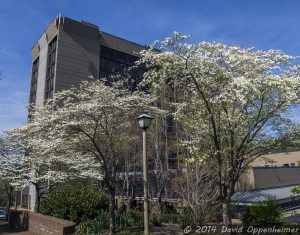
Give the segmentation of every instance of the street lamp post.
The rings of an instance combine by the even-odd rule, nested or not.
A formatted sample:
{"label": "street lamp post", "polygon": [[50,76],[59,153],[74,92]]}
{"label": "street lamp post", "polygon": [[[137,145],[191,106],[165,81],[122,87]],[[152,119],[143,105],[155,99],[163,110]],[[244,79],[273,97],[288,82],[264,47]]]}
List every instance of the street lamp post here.
{"label": "street lamp post", "polygon": [[148,201],[148,167],[147,154],[146,135],[146,131],[150,126],[153,117],[152,117],[145,113],[142,113],[137,119],[138,122],[140,127],[143,131],[143,172],[144,200],[144,233],[145,235],[149,235],[149,220]]}

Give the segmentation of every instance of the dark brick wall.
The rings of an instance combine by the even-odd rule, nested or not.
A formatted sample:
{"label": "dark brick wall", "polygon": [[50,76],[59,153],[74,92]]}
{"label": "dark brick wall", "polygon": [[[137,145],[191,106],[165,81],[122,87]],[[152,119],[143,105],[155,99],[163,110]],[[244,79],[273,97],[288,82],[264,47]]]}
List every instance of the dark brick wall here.
{"label": "dark brick wall", "polygon": [[17,229],[21,229],[25,231],[28,231],[43,235],[64,235],[73,234],[75,231],[75,223],[68,221],[55,218],[32,212],[26,211],[18,211],[12,210],[10,213],[10,219],[9,224],[11,228]]}

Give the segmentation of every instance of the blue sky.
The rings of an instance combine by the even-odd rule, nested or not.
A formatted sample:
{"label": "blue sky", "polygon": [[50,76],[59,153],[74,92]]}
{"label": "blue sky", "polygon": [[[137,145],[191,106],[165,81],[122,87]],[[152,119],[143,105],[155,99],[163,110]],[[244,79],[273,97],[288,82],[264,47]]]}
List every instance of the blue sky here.
{"label": "blue sky", "polygon": [[79,20],[84,20],[99,25],[101,30],[141,44],[148,44],[157,39],[162,39],[176,31],[192,35],[194,41],[221,41],[226,43],[243,45],[260,49],[280,49],[291,55],[300,55],[300,1],[294,0],[181,0],[126,0],[105,1],[99,0],[87,0],[83,1],[75,0],[52,0],[48,1],[36,0],[19,1],[15,0],[0,0],[0,71],[2,71],[2,79],[0,83],[0,130],[23,126],[26,121],[26,105],[28,100],[31,64],[31,49],[34,43],[43,32],[54,17],[61,13],[65,16]]}

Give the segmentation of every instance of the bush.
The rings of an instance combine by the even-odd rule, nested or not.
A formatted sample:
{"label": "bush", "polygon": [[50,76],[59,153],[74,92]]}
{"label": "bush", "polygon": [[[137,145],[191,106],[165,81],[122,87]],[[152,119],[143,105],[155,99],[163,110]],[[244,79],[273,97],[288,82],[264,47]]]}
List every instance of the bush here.
{"label": "bush", "polygon": [[76,223],[83,221],[93,220],[98,214],[100,210],[108,211],[108,199],[107,195],[94,188],[85,187],[76,189],[76,188],[58,191],[51,194],[46,198],[41,201],[40,213],[62,219],[70,220]]}
{"label": "bush", "polygon": [[247,208],[246,213],[242,216],[241,221],[242,219],[243,224],[250,225],[269,225],[276,224],[280,223],[283,214],[281,209],[277,203],[275,199],[270,199],[265,201],[256,203]]}
{"label": "bush", "polygon": [[109,228],[109,219],[108,212],[103,210],[102,210],[100,211],[99,211],[97,216],[96,218],[92,220],[88,220],[80,222],[76,227],[76,234],[101,234],[102,231]]}
{"label": "bush", "polygon": [[180,214],[178,220],[178,222],[181,228],[185,228],[188,225],[193,225],[192,219],[191,218],[185,207],[182,212]]}
{"label": "bush", "polygon": [[[102,234],[103,230],[109,229],[109,216],[107,211],[101,210],[95,219],[91,219],[80,222],[76,227],[76,234],[80,235],[87,234]],[[130,209],[129,212],[123,211],[120,212],[116,217],[116,226],[119,228],[130,227],[134,227],[143,228],[144,223],[143,218],[143,213],[135,209]]]}
{"label": "bush", "polygon": [[129,225],[132,226],[142,228],[144,225],[144,218],[143,213],[139,211],[136,209],[130,209],[128,213],[129,221]]}
{"label": "bush", "polygon": [[158,218],[158,216],[154,214],[153,216],[152,214],[151,220],[151,224],[155,226],[161,226],[162,225],[161,218]]}
{"label": "bush", "polygon": [[143,213],[139,211],[136,209],[131,209],[127,212],[125,211],[121,211],[116,217],[116,225],[121,228],[122,227],[127,227],[125,226],[131,227],[135,227],[142,228],[144,224],[144,220]]}
{"label": "bush", "polygon": [[123,227],[130,226],[130,219],[127,213],[125,212],[127,211],[121,211],[116,217],[116,225],[119,227]]}
{"label": "bush", "polygon": [[79,223],[76,227],[76,234],[81,235],[89,234],[94,233],[96,234],[96,232],[94,232],[94,222],[91,220],[85,220],[87,221],[83,221]]}

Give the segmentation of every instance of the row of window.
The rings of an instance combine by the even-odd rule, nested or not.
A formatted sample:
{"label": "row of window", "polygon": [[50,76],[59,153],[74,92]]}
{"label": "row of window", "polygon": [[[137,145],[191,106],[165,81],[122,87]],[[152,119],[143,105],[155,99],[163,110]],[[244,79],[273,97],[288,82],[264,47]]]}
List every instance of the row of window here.
{"label": "row of window", "polygon": [[100,54],[102,58],[105,58],[110,59],[114,61],[119,61],[117,62],[124,63],[129,65],[133,65],[135,61],[137,61],[139,58],[136,56],[131,55],[123,52],[119,51],[103,46],[101,46],[100,49]]}
{"label": "row of window", "polygon": [[[48,51],[47,70],[46,78],[45,95],[45,99],[52,98],[53,96],[54,83],[55,69],[56,55],[57,39],[56,37],[49,43],[48,47]],[[33,62],[32,67],[31,87],[30,90],[30,103],[34,103],[36,102],[37,84],[38,72],[39,62],[39,58],[38,58]]]}
{"label": "row of window", "polygon": [[[134,64],[139,58],[135,56],[118,51],[107,47],[101,46],[100,51],[100,57],[99,76],[100,78],[104,78],[109,79],[110,76],[116,74],[122,74],[127,73],[131,78],[127,85],[129,89],[134,90],[137,86],[138,84],[141,80],[145,71],[145,69],[141,68],[134,68],[132,67]],[[108,83],[114,82],[109,80]]]}
{"label": "row of window", "polygon": [[38,74],[39,58],[38,58],[33,62],[32,69],[31,85],[30,92],[30,103],[35,103],[36,99],[37,82]]}
{"label": "row of window", "polygon": [[48,99],[53,97],[54,83],[55,72],[56,56],[57,38],[54,38],[49,44],[48,48],[48,52],[47,71],[46,80],[45,95],[45,99]]}
{"label": "row of window", "polygon": [[[107,77],[113,74],[119,73],[120,74],[127,72],[131,75],[132,79],[130,86],[131,88],[136,87],[139,82],[142,78],[145,69],[138,68],[130,69],[134,64],[134,62],[138,60],[138,57],[115,50],[107,47],[101,46],[100,51],[100,61],[99,72],[100,78]],[[54,82],[55,72],[56,58],[57,38],[54,38],[48,45],[47,71],[46,78],[45,95],[45,99],[52,98],[53,96]],[[38,69],[39,59],[35,60],[32,66],[32,72],[30,102],[35,102],[36,98],[37,79],[38,75]]]}

